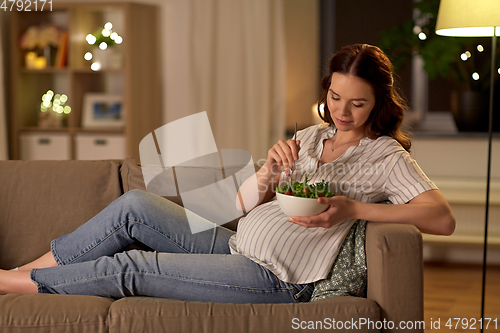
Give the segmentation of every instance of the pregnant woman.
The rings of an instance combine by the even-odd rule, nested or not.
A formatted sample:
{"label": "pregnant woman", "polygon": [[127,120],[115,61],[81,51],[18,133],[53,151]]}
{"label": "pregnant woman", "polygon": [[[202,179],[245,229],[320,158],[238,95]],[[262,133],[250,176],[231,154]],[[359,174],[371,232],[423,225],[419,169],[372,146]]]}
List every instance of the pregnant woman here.
{"label": "pregnant woman", "polygon": [[[297,140],[279,141],[269,150],[266,163],[257,173],[258,199],[255,207],[247,207],[248,215],[240,220],[237,233],[222,227],[192,234],[183,208],[160,197],[141,191],[127,192],[75,231],[52,241],[50,252],[15,271],[0,270],[0,293],[46,293],[92,295],[115,298],[130,296],[151,296],[193,301],[245,303],[309,302],[315,283],[327,277],[343,240],[356,219],[378,222],[405,223],[415,225],[421,232],[445,235],[452,234],[456,222],[448,204],[433,182],[429,180],[409,154],[410,142],[400,129],[406,107],[395,89],[392,66],[385,54],[375,46],[357,44],[342,48],[330,61],[329,72],[322,82],[323,94],[319,103],[324,103],[323,125],[309,127],[297,133]],[[306,217],[288,217],[281,211],[275,197],[274,188],[281,182],[286,181],[294,164],[294,179],[303,181],[307,173],[311,183],[327,180],[336,196],[317,200],[330,206],[324,213]],[[143,243],[154,251],[125,251],[134,242]],[[241,195],[252,195],[249,191],[255,184],[244,183],[239,191]],[[394,205],[381,205],[376,203],[388,199]]]}

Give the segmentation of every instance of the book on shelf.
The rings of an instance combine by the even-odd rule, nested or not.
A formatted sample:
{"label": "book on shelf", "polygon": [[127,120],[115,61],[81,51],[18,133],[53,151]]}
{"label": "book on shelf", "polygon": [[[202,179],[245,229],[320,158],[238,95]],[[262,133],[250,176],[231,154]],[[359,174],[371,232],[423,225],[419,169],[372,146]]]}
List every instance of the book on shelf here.
{"label": "book on shelf", "polygon": [[64,68],[67,64],[67,60],[69,35],[67,31],[63,31],[65,32],[61,32],[60,37],[59,46],[57,51],[55,67],[58,68]]}

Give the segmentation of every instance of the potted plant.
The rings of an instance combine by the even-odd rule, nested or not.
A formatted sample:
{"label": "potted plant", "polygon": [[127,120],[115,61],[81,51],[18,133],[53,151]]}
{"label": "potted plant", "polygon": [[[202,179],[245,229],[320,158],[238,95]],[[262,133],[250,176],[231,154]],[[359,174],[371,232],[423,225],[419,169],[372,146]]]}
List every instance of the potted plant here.
{"label": "potted plant", "polygon": [[[393,62],[396,70],[405,63],[411,60],[412,56],[418,54],[423,58],[424,68],[430,80],[439,77],[446,79],[452,87],[453,91],[451,95],[451,109],[456,124],[459,131],[487,131],[488,125],[488,108],[490,73],[491,39],[474,37],[444,37],[435,34],[435,29],[440,0],[426,0],[413,3],[417,13],[413,19],[409,19],[401,25],[393,27],[382,32],[379,43],[380,47],[386,52]],[[500,110],[500,103],[496,102],[495,110]],[[495,73],[495,80],[499,81],[500,74]],[[498,131],[500,126],[496,125],[494,130]],[[496,59],[500,58],[497,51]]]}
{"label": "potted plant", "polygon": [[97,29],[94,33],[86,35],[86,39],[89,45],[93,46],[92,52],[88,52],[85,56],[85,60],[92,61],[91,69],[95,70],[99,70],[102,68],[120,68],[122,65],[122,57],[121,50],[115,46],[122,44],[123,39],[117,32],[112,30],[113,26],[111,22],[107,22],[103,28]]}

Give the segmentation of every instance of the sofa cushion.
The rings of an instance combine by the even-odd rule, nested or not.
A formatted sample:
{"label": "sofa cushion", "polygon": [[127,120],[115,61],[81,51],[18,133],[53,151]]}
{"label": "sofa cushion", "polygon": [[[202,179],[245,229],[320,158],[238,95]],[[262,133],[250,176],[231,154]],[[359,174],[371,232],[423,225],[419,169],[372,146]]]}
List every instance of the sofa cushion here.
{"label": "sofa cushion", "polygon": [[108,332],[108,312],[113,300],[105,298],[89,296],[57,295],[40,294],[28,295],[18,295],[10,294],[8,295],[0,296],[0,332],[6,333],[27,332],[39,333],[50,332],[79,332],[84,333],[93,332],[98,333],[103,332]]}
{"label": "sofa cushion", "polygon": [[123,187],[124,193],[134,189],[140,189],[146,191],[146,187],[144,181],[142,172],[141,167],[137,164],[133,158],[127,157],[123,162],[120,168],[120,173],[122,180]]}
{"label": "sofa cushion", "polygon": [[[228,304],[178,301],[165,299],[136,297],[126,298],[114,302],[110,309],[110,332],[176,332],[288,332],[314,325],[323,325],[323,329],[333,330],[328,325],[333,325],[332,320],[351,323],[361,320],[370,320],[374,322],[380,320],[380,311],[375,301],[364,298],[342,296],[318,301],[313,303],[279,304]],[[358,332],[373,332],[366,326],[362,327],[358,327]]]}
{"label": "sofa cushion", "polygon": [[[182,189],[184,192],[193,190],[210,184],[220,180],[223,178],[223,172],[225,172],[226,177],[235,173],[235,172],[241,168],[232,168],[228,170],[222,170],[209,167],[188,167],[178,166],[176,169],[176,177],[183,180],[182,184]],[[146,187],[143,177],[141,166],[136,163],[134,159],[130,158],[126,158],[123,162],[120,171],[122,179],[124,193],[134,189],[138,189],[146,191]],[[177,193],[177,195],[160,195],[163,197],[179,205],[183,206],[183,202],[178,189],[173,189],[164,192]],[[239,217],[223,225],[225,227],[235,231]],[[175,184],[174,180],[168,179],[170,180],[160,183],[163,184]]]}
{"label": "sofa cushion", "polygon": [[[141,166],[136,163],[134,159],[127,157],[123,162],[120,169],[120,174],[122,179],[123,189],[124,192],[127,192],[131,190],[138,189],[146,191],[146,188],[142,172]],[[182,200],[180,196],[174,195],[176,196],[163,196],[163,197],[176,203],[182,206]]]}
{"label": "sofa cushion", "polygon": [[122,194],[119,172],[120,163],[113,161],[0,161],[0,268],[8,269],[19,266],[35,259],[50,250],[50,241],[62,235],[73,231],[108,205]]}

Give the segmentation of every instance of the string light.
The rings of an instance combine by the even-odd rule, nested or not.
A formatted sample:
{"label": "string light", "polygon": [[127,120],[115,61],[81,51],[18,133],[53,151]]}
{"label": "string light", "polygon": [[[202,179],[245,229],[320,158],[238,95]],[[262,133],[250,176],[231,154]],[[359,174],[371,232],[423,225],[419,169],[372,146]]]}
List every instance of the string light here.
{"label": "string light", "polygon": [[111,31],[107,29],[103,29],[101,32],[104,37],[109,37],[111,35]]}
{"label": "string light", "polygon": [[53,90],[48,90],[42,97],[42,102],[40,106],[41,112],[47,112],[50,108],[54,112],[59,114],[63,113],[68,114],[71,112],[71,107],[65,104],[68,100],[68,96],[64,94],[54,94]]}
{"label": "string light", "polygon": [[94,71],[99,71],[101,68],[101,64],[98,62],[94,62],[93,64],[92,62],[91,69]]}
{"label": "string light", "polygon": [[94,44],[97,40],[97,39],[94,35],[90,34],[89,33],[86,37],[87,42],[91,45],[95,45]]}

